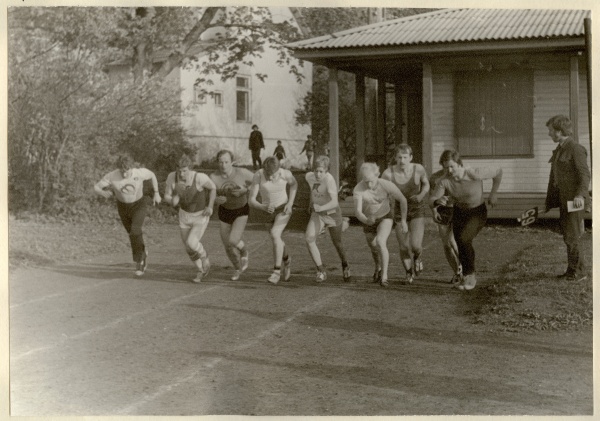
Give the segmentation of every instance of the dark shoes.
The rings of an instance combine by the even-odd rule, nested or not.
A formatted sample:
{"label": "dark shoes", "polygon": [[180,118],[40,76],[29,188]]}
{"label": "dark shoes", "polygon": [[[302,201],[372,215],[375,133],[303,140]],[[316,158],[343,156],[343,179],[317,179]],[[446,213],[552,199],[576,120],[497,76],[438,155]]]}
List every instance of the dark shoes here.
{"label": "dark shoes", "polygon": [[558,279],[561,279],[569,281],[581,281],[587,279],[587,275],[583,273],[579,273],[567,270],[566,272],[562,274],[557,276]]}

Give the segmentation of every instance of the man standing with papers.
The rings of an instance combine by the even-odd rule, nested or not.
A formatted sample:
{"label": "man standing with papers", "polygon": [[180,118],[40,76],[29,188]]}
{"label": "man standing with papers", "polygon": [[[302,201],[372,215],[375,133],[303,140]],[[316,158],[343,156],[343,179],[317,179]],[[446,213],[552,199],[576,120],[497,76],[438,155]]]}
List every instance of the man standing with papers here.
{"label": "man standing with papers", "polygon": [[[585,201],[589,199],[590,172],[587,163],[587,151],[572,138],[572,127],[570,119],[563,115],[556,115],[548,120],[547,124],[549,137],[559,146],[554,150],[550,160],[551,168],[545,206],[547,213],[551,208],[559,207],[560,213],[560,226],[567,249],[568,266],[566,272],[558,277],[564,279],[578,281],[585,279],[587,275],[583,256],[580,250],[580,238],[583,232],[583,216]],[[578,210],[569,210],[569,208]]]}

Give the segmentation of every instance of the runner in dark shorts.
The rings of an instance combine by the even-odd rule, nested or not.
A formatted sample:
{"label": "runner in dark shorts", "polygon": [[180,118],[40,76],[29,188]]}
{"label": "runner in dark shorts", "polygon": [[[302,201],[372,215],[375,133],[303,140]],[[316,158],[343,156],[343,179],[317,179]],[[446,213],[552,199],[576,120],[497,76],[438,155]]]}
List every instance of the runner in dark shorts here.
{"label": "runner in dark shorts", "polygon": [[[424,168],[421,164],[411,163],[413,156],[411,147],[406,144],[401,144],[395,147],[394,156],[395,162],[382,174],[382,178],[393,182],[402,192],[407,199],[408,208],[406,220],[409,228],[408,233],[404,233],[396,226],[396,232],[400,253],[400,258],[406,272],[406,283],[412,284],[414,277],[419,275],[423,269],[422,254],[423,248],[422,246],[425,228],[425,219],[430,213],[429,205],[425,199],[429,191],[429,182]],[[394,220],[398,220],[400,215],[396,214]]]}
{"label": "runner in dark shorts", "polygon": [[215,202],[218,206],[218,216],[220,223],[220,236],[227,255],[234,267],[234,272],[230,280],[238,280],[243,272],[249,267],[249,253],[245,243],[242,238],[247,222],[249,213],[248,196],[248,189],[252,182],[253,174],[247,169],[233,166],[233,154],[228,150],[222,150],[217,153],[218,170],[212,173],[210,177],[217,187],[217,195]]}
{"label": "runner in dark shorts", "polygon": [[354,189],[355,216],[368,227],[363,229],[376,266],[373,281],[379,282],[381,286],[388,286],[388,275],[389,253],[387,246],[387,241],[394,225],[393,215],[391,212],[390,199],[395,199],[400,203],[401,227],[403,232],[409,231],[406,220],[407,203],[403,194],[391,181],[379,179],[379,167],[374,163],[364,163],[361,167],[362,180],[358,183]]}

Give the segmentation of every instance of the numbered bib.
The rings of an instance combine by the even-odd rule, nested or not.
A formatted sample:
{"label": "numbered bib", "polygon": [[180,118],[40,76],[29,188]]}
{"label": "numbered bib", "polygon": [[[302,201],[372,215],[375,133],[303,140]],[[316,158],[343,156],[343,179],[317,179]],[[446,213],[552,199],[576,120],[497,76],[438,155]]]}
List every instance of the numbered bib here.
{"label": "numbered bib", "polygon": [[520,222],[521,226],[526,226],[531,224],[537,220],[538,214],[538,207],[534,207],[523,212],[519,218],[517,218],[517,221]]}

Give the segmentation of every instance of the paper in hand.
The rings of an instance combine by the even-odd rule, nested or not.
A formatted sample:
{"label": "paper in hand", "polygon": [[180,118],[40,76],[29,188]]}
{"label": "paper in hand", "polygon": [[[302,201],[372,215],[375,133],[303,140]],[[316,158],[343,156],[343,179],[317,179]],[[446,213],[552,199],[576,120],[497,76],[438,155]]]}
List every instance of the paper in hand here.
{"label": "paper in hand", "polygon": [[575,207],[574,202],[575,201],[567,201],[567,208],[569,213],[572,212],[582,210],[584,209],[584,204],[583,204],[579,207]]}

